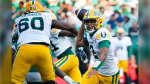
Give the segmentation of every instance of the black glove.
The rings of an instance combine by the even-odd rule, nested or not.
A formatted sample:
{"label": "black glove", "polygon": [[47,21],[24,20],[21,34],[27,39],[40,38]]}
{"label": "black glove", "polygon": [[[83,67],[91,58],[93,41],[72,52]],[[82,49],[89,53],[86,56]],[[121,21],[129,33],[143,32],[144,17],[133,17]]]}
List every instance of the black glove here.
{"label": "black glove", "polygon": [[85,52],[84,53],[83,48],[78,48],[78,50],[76,54],[76,56],[80,57],[81,59],[81,61],[83,61],[87,60],[87,56]]}

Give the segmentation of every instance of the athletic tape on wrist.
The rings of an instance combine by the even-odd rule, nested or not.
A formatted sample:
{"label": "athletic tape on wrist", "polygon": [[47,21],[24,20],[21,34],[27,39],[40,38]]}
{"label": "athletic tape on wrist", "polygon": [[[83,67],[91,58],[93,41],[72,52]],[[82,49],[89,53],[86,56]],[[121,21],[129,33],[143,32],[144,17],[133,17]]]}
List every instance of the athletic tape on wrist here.
{"label": "athletic tape on wrist", "polygon": [[74,82],[73,81],[70,77],[66,75],[67,76],[63,76],[65,77],[63,78],[66,82],[70,84],[70,83]]}
{"label": "athletic tape on wrist", "polygon": [[103,62],[101,60],[97,59],[97,60],[94,64],[92,68],[92,69],[96,69],[98,72],[98,69],[102,66]]}

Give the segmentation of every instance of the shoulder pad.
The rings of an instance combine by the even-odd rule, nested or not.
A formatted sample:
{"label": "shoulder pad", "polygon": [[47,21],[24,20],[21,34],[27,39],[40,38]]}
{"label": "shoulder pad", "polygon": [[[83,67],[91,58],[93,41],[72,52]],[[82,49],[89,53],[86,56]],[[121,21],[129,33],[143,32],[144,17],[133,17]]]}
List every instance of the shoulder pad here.
{"label": "shoulder pad", "polygon": [[111,37],[111,33],[106,29],[99,29],[96,34],[96,39],[109,38]]}

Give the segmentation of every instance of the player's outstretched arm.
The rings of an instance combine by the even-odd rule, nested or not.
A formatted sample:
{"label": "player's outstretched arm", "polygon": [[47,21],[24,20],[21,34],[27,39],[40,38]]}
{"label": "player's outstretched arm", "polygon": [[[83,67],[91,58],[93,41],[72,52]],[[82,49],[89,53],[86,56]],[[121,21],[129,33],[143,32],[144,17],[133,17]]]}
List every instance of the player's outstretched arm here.
{"label": "player's outstretched arm", "polygon": [[82,24],[79,31],[78,36],[77,34],[76,45],[78,47],[86,47],[86,46],[83,41],[84,35],[84,29],[83,22]]}
{"label": "player's outstretched arm", "polygon": [[60,31],[59,36],[65,36],[72,37],[76,37],[76,35],[70,32],[65,30],[61,30],[61,33]]}
{"label": "player's outstretched arm", "polygon": [[76,35],[77,37],[78,31],[74,26],[73,26],[67,23],[56,20],[54,20],[53,19],[51,28],[55,28],[69,31]]}
{"label": "player's outstretched arm", "polygon": [[75,82],[68,76],[62,71],[57,67],[54,65],[55,72],[57,76],[58,76],[64,80],[69,84],[78,84],[78,82]]}

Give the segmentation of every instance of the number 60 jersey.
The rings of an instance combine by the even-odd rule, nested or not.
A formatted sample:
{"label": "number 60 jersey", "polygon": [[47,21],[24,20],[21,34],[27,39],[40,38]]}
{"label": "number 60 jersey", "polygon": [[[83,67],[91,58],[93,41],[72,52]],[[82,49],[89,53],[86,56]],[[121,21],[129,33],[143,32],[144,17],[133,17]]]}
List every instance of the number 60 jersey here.
{"label": "number 60 jersey", "polygon": [[15,20],[17,28],[17,30],[19,38],[17,43],[18,47],[24,44],[26,44],[34,42],[50,44],[49,37],[50,37],[51,25],[53,19],[56,19],[56,16],[52,13],[30,13],[26,14],[20,17]]}

